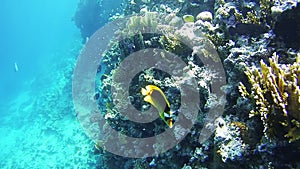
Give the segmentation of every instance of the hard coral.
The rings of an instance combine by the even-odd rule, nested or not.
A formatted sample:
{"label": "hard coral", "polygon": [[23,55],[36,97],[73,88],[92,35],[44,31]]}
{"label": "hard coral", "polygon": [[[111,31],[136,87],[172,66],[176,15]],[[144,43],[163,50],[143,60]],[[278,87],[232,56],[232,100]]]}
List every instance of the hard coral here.
{"label": "hard coral", "polygon": [[274,54],[269,60],[269,67],[262,59],[260,63],[261,69],[255,67],[249,68],[245,72],[251,85],[250,93],[248,93],[244,85],[240,84],[239,88],[243,97],[247,97],[251,99],[255,102],[256,109],[250,112],[250,116],[259,115],[264,125],[264,131],[268,138],[287,138],[291,142],[300,139],[300,68],[300,53],[293,64],[278,64],[278,55]]}
{"label": "hard coral", "polygon": [[217,118],[218,124],[218,125],[216,129],[214,140],[216,147],[217,152],[216,153],[220,156],[222,161],[225,162],[232,161],[236,161],[240,160],[248,154],[249,146],[249,145],[245,143],[243,139],[242,140],[243,129],[236,124],[241,122],[226,122],[224,119],[220,118],[218,120]]}

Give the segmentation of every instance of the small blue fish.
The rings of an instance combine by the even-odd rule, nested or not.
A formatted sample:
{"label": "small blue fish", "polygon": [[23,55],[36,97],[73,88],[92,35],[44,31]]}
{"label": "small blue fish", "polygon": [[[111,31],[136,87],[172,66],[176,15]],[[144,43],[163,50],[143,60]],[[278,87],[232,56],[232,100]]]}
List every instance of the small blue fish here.
{"label": "small blue fish", "polygon": [[18,65],[15,61],[14,66],[15,73],[16,72],[20,71],[19,70]]}

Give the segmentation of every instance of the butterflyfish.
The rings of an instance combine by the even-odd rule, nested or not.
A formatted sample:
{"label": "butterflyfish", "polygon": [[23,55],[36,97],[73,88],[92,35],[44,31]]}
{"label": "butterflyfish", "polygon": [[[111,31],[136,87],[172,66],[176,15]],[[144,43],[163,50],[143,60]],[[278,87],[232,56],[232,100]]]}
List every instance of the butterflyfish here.
{"label": "butterflyfish", "polygon": [[173,127],[174,120],[172,114],[173,114],[170,109],[170,104],[162,90],[158,87],[154,85],[148,85],[141,89],[142,96],[143,94],[144,96],[144,101],[148,102],[149,103],[157,109],[160,116],[163,121],[171,128]]}

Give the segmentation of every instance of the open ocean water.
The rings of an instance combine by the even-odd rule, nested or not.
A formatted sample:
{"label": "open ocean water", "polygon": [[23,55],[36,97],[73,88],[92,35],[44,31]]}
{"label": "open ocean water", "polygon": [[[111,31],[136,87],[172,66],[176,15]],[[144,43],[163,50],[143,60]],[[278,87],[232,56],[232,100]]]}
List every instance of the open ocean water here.
{"label": "open ocean water", "polygon": [[76,59],[82,46],[81,41],[80,32],[72,20],[76,10],[79,0],[3,0],[0,6],[0,20],[1,24],[0,29],[0,54],[1,58],[0,75],[0,168],[87,168],[96,164],[95,157],[90,155],[92,150],[93,144],[87,139],[75,117],[72,103],[71,92],[71,77]]}

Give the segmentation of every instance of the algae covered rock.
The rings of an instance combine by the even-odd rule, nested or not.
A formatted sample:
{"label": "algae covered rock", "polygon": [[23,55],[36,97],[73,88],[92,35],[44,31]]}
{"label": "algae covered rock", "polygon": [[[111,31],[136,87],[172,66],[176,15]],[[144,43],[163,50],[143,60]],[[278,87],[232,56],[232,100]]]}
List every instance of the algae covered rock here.
{"label": "algae covered rock", "polygon": [[249,145],[248,145],[243,141],[242,136],[244,131],[242,130],[247,130],[246,126],[242,125],[239,125],[243,123],[237,122],[228,122],[221,118],[219,118],[218,121],[218,126],[215,133],[214,142],[216,145],[216,154],[220,156],[221,160],[224,162],[233,161],[237,161],[242,160],[243,156],[246,156],[249,152]]}

